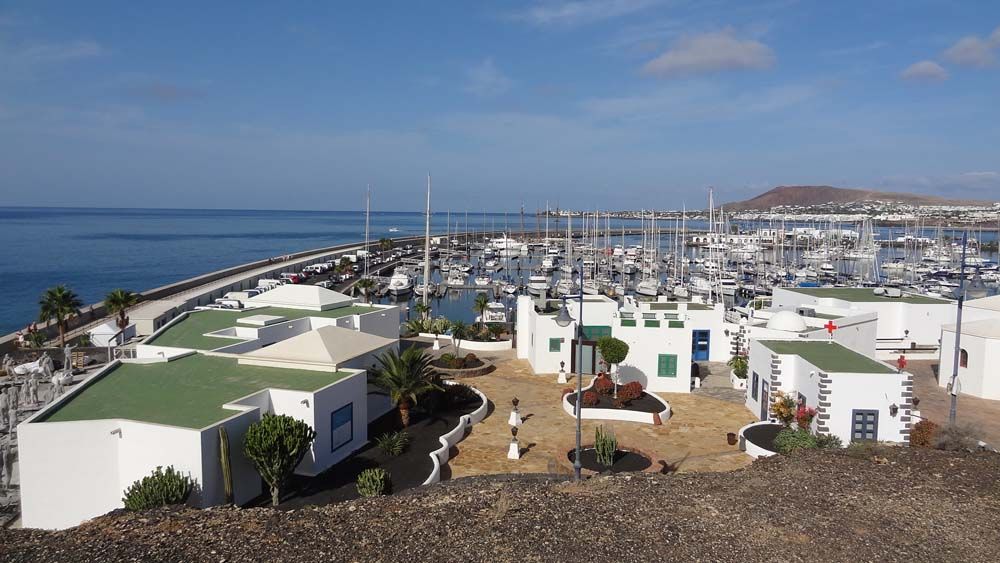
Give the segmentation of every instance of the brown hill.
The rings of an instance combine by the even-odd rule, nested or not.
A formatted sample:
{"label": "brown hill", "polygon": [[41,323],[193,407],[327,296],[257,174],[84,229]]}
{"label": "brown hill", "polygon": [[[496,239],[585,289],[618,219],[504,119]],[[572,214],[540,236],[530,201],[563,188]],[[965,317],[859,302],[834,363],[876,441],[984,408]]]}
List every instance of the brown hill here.
{"label": "brown hill", "polygon": [[748,200],[724,204],[726,209],[735,211],[750,210],[766,210],[779,206],[795,206],[804,207],[828,204],[847,204],[868,201],[896,202],[917,205],[957,205],[982,204],[986,202],[967,200],[953,200],[932,196],[908,193],[886,192],[862,189],[851,189],[826,186],[779,186]]}

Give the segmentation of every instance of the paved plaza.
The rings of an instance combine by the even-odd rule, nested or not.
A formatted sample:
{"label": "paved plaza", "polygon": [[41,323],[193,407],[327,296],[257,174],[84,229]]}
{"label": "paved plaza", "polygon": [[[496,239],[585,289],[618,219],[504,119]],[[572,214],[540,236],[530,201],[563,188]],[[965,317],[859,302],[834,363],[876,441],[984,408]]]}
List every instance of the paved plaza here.
{"label": "paved plaza", "polygon": [[[938,385],[936,377],[938,363],[935,359],[925,361],[909,361],[906,370],[914,374],[914,395],[920,399],[919,409],[922,416],[938,424],[944,424],[948,421],[951,397],[944,388]],[[960,395],[957,402],[956,420],[960,423],[970,425],[976,433],[976,437],[995,447],[1000,447],[1000,401],[986,399],[965,395]],[[947,379],[950,375],[950,365],[945,367],[940,377]]]}
{"label": "paved plaza", "polygon": [[[566,385],[556,383],[556,374],[533,375],[527,361],[514,359],[497,359],[497,370],[489,375],[463,380],[483,391],[494,404],[494,412],[475,427],[469,437],[457,445],[458,454],[449,462],[452,478],[484,474],[568,472],[572,469],[566,453],[573,448],[575,437],[575,419],[562,409],[561,392]],[[752,414],[741,405],[701,395],[659,393],[672,406],[673,416],[661,426],[619,421],[583,420],[583,443],[592,443],[596,427],[602,424],[613,428],[621,447],[639,449],[653,458],[655,469],[684,472],[733,470],[749,464],[751,460],[735,446],[727,445],[726,435],[755,420]],[[508,419],[511,409],[511,399],[517,396],[524,422],[517,434],[523,454],[520,460],[508,460],[506,456],[511,437]]]}

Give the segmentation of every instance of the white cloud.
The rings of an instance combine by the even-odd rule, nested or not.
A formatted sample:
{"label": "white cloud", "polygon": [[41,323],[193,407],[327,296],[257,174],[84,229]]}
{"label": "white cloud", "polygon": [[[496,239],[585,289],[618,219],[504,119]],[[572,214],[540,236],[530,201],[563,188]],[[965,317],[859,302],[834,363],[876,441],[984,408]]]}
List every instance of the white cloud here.
{"label": "white cloud", "polygon": [[674,42],[669,50],[644,65],[643,71],[648,74],[667,78],[702,73],[732,70],[757,70],[771,68],[775,62],[775,55],[769,47],[754,39],[739,39],[732,29],[721,31],[682,37]]}
{"label": "white cloud", "polygon": [[659,3],[662,0],[577,0],[573,1],[542,2],[513,14],[512,18],[540,26],[569,26],[582,25],[627,15],[638,12]]}
{"label": "white cloud", "polygon": [[467,71],[467,81],[465,90],[477,96],[484,97],[491,97],[498,96],[508,91],[514,82],[497,68],[492,59],[488,58]]}
{"label": "white cloud", "polygon": [[995,62],[995,57],[990,42],[975,36],[968,36],[962,38],[951,47],[946,50],[943,55],[947,60],[955,64],[976,67],[987,67],[991,65]]}
{"label": "white cloud", "polygon": [[14,46],[0,42],[0,63],[12,69],[28,69],[39,65],[61,63],[104,55],[105,51],[97,42],[86,40],[61,43],[35,43]]}
{"label": "white cloud", "polygon": [[938,82],[946,80],[949,76],[947,71],[940,65],[934,61],[926,60],[914,63],[899,73],[900,78],[907,80],[930,82]]}

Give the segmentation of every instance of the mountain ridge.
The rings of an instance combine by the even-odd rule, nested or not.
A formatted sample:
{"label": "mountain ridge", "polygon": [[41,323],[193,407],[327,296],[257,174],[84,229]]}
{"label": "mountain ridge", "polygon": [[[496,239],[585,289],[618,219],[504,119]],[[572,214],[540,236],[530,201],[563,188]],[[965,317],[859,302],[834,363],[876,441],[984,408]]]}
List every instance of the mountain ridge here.
{"label": "mountain ridge", "polygon": [[821,185],[791,185],[787,186],[778,186],[747,200],[725,203],[724,208],[729,211],[766,210],[780,206],[790,206],[805,207],[829,204],[848,204],[869,201],[877,201],[901,203],[916,205],[967,205],[988,204],[992,202],[977,200],[953,199],[902,192],[891,192],[852,188],[843,188]]}

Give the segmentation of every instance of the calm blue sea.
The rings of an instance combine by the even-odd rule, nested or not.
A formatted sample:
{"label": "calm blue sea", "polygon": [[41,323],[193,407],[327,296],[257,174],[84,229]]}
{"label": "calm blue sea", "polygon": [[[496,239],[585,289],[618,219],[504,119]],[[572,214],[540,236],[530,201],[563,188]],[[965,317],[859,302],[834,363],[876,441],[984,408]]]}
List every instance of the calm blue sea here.
{"label": "calm blue sea", "polygon": [[[0,335],[22,328],[37,317],[38,299],[43,290],[58,284],[68,284],[88,304],[99,301],[113,288],[142,291],[222,268],[299,251],[364,240],[364,211],[187,210],[165,209],[0,208],[0,275],[5,299],[0,300]],[[379,212],[371,211],[370,234],[372,240],[387,236],[420,235],[425,230],[423,213]],[[483,229],[484,225],[492,230],[521,229],[520,214],[451,213],[451,230]],[[448,225],[448,213],[437,213],[432,216],[432,231],[444,233]],[[525,228],[535,228],[535,216],[525,216]]]}
{"label": "calm blue sea", "polygon": [[[5,299],[0,300],[0,335],[22,328],[37,317],[38,298],[45,289],[61,283],[70,286],[88,304],[100,301],[110,289],[121,288],[139,292],[230,266],[294,252],[359,241],[364,239],[364,211],[303,211],[40,208],[0,208],[0,281]],[[423,234],[424,219],[421,213],[371,212],[371,238]],[[451,230],[519,230],[522,222],[519,214],[451,213]],[[461,311],[462,316],[470,312],[464,297],[449,296],[461,302],[441,304],[441,314]],[[448,225],[448,214],[438,212],[432,216],[432,231],[443,234]],[[900,229],[879,229],[882,239],[903,234]],[[536,228],[534,215],[525,215],[524,226],[530,230]],[[705,222],[689,221],[689,228],[706,228]],[[995,232],[977,233],[985,240],[995,240]],[[550,229],[562,231],[566,226],[551,220]],[[672,242],[664,237],[660,243],[668,250]],[[613,221],[613,233],[622,223]],[[932,228],[924,234],[935,236]],[[641,241],[630,237],[629,244]],[[574,229],[582,227],[576,219]]]}

